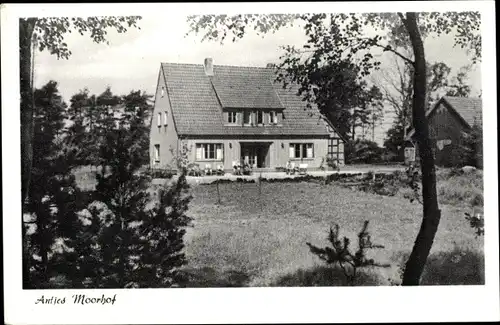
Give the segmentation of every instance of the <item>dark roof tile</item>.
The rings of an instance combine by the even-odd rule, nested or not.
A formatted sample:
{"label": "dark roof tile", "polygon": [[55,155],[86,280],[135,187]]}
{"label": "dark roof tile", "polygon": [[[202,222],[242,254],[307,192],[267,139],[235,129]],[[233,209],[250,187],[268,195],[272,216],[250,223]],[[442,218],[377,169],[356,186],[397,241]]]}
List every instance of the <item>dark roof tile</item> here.
{"label": "dark roof tile", "polygon": [[482,98],[474,98],[456,97],[446,96],[442,98],[444,98],[463,119],[468,125],[472,127],[476,123],[482,124]]}
{"label": "dark roof tile", "polygon": [[[297,94],[298,87],[293,84],[291,88],[283,89],[282,85],[274,82],[274,70],[270,68],[240,67],[232,66],[214,66],[213,84],[205,72],[203,65],[162,63],[161,67],[167,83],[167,90],[170,100],[177,130],[180,135],[328,135],[327,123],[323,119],[316,107],[307,108],[306,104]],[[277,109],[283,108],[284,119],[281,126],[251,127],[225,127],[222,117],[222,107]]]}

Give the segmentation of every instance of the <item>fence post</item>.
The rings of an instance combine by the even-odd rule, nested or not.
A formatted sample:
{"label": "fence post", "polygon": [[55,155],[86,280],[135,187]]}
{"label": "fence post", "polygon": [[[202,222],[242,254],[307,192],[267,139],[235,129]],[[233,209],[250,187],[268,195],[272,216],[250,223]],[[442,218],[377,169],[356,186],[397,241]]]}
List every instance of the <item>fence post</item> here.
{"label": "fence post", "polygon": [[216,179],[217,197],[218,195],[218,205],[221,205],[220,191],[219,188],[219,179]]}

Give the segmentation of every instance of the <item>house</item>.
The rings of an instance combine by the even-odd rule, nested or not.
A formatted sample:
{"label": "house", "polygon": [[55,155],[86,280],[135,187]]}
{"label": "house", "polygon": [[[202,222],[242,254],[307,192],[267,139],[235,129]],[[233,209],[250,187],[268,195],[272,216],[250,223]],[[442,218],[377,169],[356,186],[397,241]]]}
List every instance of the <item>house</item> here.
{"label": "house", "polygon": [[198,164],[202,168],[209,165],[213,170],[222,165],[225,171],[231,171],[235,163],[246,163],[263,171],[284,167],[289,160],[299,163],[307,164],[310,169],[326,166],[326,157],[333,159],[340,165],[344,165],[344,140],[326,120],[319,113],[316,107],[308,108],[306,104],[297,94],[298,86],[292,85],[291,89],[283,89],[282,84],[275,82],[275,71],[272,65],[265,67],[249,67],[213,65],[212,58],[206,58],[203,64],[184,64],[162,63],[160,67],[150,134],[150,155],[152,167],[172,166],[173,157],[180,155],[181,148],[187,145],[189,162]]}
{"label": "house", "polygon": [[[436,165],[441,166],[452,166],[460,164],[460,155],[458,149],[462,144],[462,133],[470,131],[475,124],[482,126],[482,100],[479,98],[471,98],[444,96],[435,103],[426,113],[429,125],[429,132],[432,142]],[[415,130],[413,129],[408,132],[407,138],[411,143],[415,143]],[[408,153],[408,156],[418,159],[418,155]],[[482,151],[482,148],[477,149]]]}

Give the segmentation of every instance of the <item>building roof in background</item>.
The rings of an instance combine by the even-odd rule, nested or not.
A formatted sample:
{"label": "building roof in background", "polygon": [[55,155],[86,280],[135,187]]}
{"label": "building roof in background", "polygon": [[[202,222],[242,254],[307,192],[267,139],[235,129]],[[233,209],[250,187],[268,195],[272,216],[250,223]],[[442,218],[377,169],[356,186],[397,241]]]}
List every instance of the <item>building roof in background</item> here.
{"label": "building roof in background", "polygon": [[[439,107],[441,103],[445,103],[445,104],[449,109],[453,110],[466,126],[470,128],[476,123],[482,126],[482,99],[480,98],[454,97],[450,96],[444,96],[436,102],[433,107],[426,112],[426,116],[427,118],[436,111],[437,107]],[[411,129],[407,135],[407,140],[414,135],[414,129]]]}
{"label": "building roof in background", "polygon": [[471,128],[475,123],[482,124],[482,98],[472,98],[458,97],[444,96],[443,98],[459,115]]}
{"label": "building roof in background", "polygon": [[[294,85],[284,90],[281,84],[274,82],[275,75],[273,68],[226,66],[213,65],[214,77],[206,76],[204,64],[185,64],[161,63],[161,71],[165,77],[167,90],[177,131],[181,135],[329,135],[327,124],[316,107],[307,108],[306,103],[297,94],[298,86]],[[254,108],[283,110],[282,126],[271,125],[262,127],[225,126],[223,121],[222,108]]]}

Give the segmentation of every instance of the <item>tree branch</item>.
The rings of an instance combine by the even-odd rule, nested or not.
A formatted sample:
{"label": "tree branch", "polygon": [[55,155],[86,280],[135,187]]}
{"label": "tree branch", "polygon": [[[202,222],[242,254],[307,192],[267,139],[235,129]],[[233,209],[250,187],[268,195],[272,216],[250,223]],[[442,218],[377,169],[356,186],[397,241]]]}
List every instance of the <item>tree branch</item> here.
{"label": "tree branch", "polygon": [[415,62],[412,60],[408,58],[392,48],[392,47],[382,45],[378,43],[374,42],[373,45],[381,48],[387,51],[391,52],[395,54],[413,66],[415,65]]}

